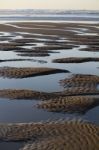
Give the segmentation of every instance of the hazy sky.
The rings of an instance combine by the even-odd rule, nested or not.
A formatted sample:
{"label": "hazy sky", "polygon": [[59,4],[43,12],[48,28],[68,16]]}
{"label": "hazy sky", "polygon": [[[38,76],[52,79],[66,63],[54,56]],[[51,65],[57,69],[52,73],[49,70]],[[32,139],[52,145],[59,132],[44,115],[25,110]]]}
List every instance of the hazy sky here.
{"label": "hazy sky", "polygon": [[0,8],[4,9],[7,8],[7,9],[10,8],[31,8],[36,9],[34,8],[38,9],[40,8],[47,9],[90,9],[97,10],[95,9],[99,10],[99,0],[0,0]]}

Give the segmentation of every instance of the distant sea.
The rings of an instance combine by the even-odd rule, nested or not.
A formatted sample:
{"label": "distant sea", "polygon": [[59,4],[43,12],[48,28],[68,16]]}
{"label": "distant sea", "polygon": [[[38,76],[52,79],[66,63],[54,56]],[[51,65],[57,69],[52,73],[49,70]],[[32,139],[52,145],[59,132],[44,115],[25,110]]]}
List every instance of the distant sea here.
{"label": "distant sea", "polygon": [[83,11],[75,10],[41,10],[27,9],[23,10],[25,9],[21,9],[19,10],[0,10],[0,22],[3,21],[3,22],[10,21],[77,21],[75,22],[80,21],[84,21],[91,22],[89,21],[95,22],[99,22],[99,11],[89,11],[81,10]]}

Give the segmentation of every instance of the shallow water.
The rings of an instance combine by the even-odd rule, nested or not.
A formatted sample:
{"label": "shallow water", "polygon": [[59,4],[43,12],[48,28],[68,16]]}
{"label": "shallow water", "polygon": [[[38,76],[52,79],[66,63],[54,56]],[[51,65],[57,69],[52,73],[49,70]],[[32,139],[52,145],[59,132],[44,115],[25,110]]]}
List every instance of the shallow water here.
{"label": "shallow water", "polygon": [[54,92],[63,91],[64,88],[61,86],[60,86],[59,82],[60,80],[69,76],[69,74],[62,73],[58,73],[58,74],[40,76],[38,77],[34,77],[19,79],[14,79],[0,78],[0,89],[4,88],[3,89],[9,88],[14,89],[12,88],[17,89],[27,89],[46,92]]}
{"label": "shallow water", "polygon": [[[57,53],[51,53],[50,56],[44,57],[32,57],[33,60],[36,60],[34,61],[24,61],[20,62],[22,61],[13,62],[15,61],[9,62],[4,62],[0,63],[0,67],[6,66],[15,67],[36,67],[34,66],[43,67],[48,67],[64,69],[68,70],[72,73],[76,73],[89,74],[99,75],[99,69],[96,67],[99,67],[99,62],[93,62],[77,63],[67,63],[63,64],[59,63],[55,63],[53,64],[52,62],[54,59],[68,57],[92,57],[94,58],[99,56],[99,52],[94,52],[80,51],[81,48],[86,48],[86,45],[83,45],[77,48],[74,48],[70,50],[58,50],[54,51],[56,50],[53,51]],[[15,52],[9,51],[1,51],[0,59],[30,59],[30,57],[24,57],[18,56]],[[46,62],[47,63],[42,63],[42,61]],[[37,60],[41,60],[39,61],[35,61]],[[54,78],[54,75],[53,76]]]}
{"label": "shallow water", "polygon": [[24,145],[20,142],[21,143],[17,142],[1,142],[0,145],[0,150],[18,150]]}
{"label": "shallow water", "polygon": [[49,112],[46,110],[36,108],[36,104],[40,103],[40,101],[38,100],[17,100],[1,99],[0,97],[0,112],[1,110],[0,117],[0,122],[7,123],[13,123],[28,122],[33,122],[31,121],[38,122],[42,121],[55,120],[62,119],[64,120],[68,118],[68,119],[72,119],[76,117],[76,118],[89,121],[95,123],[99,125],[99,117],[98,113],[99,109],[99,106],[96,107],[88,111],[84,114],[76,113],[61,113]]}
{"label": "shallow water", "polygon": [[[36,106],[37,103],[41,103],[40,102],[39,100],[15,100],[1,99],[0,97],[0,109],[2,113],[0,113],[0,122],[8,123],[13,122],[13,123],[20,122],[32,122],[32,121],[36,122],[43,121],[47,121],[49,119],[53,119],[51,120],[58,119],[68,117],[72,118],[75,116],[71,114],[66,114],[58,113],[48,112],[42,109],[37,109]],[[75,115],[76,117],[76,114]]]}
{"label": "shallow water", "polygon": [[99,125],[99,106],[96,107],[90,110],[86,113],[87,114],[83,116],[83,119],[88,120],[91,122],[95,123],[95,124]]}
{"label": "shallow water", "polygon": [[[99,68],[99,62],[74,63],[62,64],[56,63],[52,63],[53,60],[58,58],[69,57],[99,57],[99,52],[94,52],[80,51],[80,49],[85,48],[88,46],[86,45],[82,45],[75,48],[66,50],[65,49],[61,50],[55,50],[53,51],[57,53],[51,53],[50,56],[46,57],[32,57],[33,60],[29,61],[18,61],[4,62],[0,63],[0,67],[8,66],[11,67],[48,67],[61,69],[65,69],[70,71],[70,73],[60,73],[51,75],[47,75],[35,77],[20,79],[11,79],[0,77],[0,89],[5,89],[9,88],[14,89],[12,88],[19,89],[27,89],[40,91],[49,92],[53,92],[65,90],[64,89],[59,83],[60,80],[70,76],[72,74],[78,74],[76,73],[85,74],[90,74],[99,75],[99,71],[98,66]],[[74,114],[64,113],[66,114],[48,112],[44,110],[40,109],[37,109],[37,108],[33,106],[40,101],[32,100],[16,100],[0,99],[0,122],[27,122],[38,121],[42,121],[50,119],[55,120],[53,119],[68,118],[66,117],[72,118],[77,117],[75,118],[80,118],[99,124],[99,120],[98,115],[99,107],[96,107],[90,110],[84,114]],[[30,57],[23,57],[19,56],[13,51],[0,51],[0,59],[6,59],[4,60],[11,59],[30,59]],[[8,32],[0,32],[0,36],[10,36],[10,40],[13,39],[20,39],[24,37],[24,34],[29,34],[31,33],[19,32],[10,33]],[[36,45],[24,46],[24,48],[29,48],[33,47],[44,46],[46,41],[49,40],[43,37],[46,35],[40,34],[30,34],[38,36],[37,40],[40,40],[40,43],[39,42],[35,43],[30,43]],[[74,28],[73,31],[76,31],[77,34],[87,35],[94,36],[95,33],[89,33],[89,32],[86,27],[82,28],[82,26],[80,30],[80,28]],[[55,41],[64,42],[68,40],[61,36],[55,36],[55,37],[59,38]],[[43,36],[42,40],[41,41],[39,36]],[[46,63],[42,63],[42,59],[44,62]],[[51,38],[51,34],[49,39],[50,40]]]}

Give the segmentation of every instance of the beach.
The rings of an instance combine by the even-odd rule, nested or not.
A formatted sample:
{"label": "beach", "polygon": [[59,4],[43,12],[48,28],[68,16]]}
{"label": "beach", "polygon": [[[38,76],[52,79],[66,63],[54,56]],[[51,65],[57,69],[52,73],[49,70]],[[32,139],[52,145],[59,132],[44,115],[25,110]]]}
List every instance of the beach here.
{"label": "beach", "polygon": [[99,108],[99,23],[97,22],[90,23],[90,22],[76,22],[40,21],[32,21],[8,22],[0,22],[0,111],[1,109],[0,118],[0,150],[7,150],[8,148],[16,150],[62,150],[70,149],[71,150],[99,150],[98,140],[99,142],[99,114],[98,116]]}

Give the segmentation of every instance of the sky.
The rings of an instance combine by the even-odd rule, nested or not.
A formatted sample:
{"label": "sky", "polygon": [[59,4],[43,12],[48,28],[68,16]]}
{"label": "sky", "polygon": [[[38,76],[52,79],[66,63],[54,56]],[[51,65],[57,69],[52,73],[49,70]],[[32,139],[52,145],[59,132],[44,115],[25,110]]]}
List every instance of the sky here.
{"label": "sky", "polygon": [[99,0],[0,0],[0,9],[19,9],[23,8],[23,9],[27,8],[40,9],[79,9],[83,10],[81,9],[90,10],[99,10]]}

